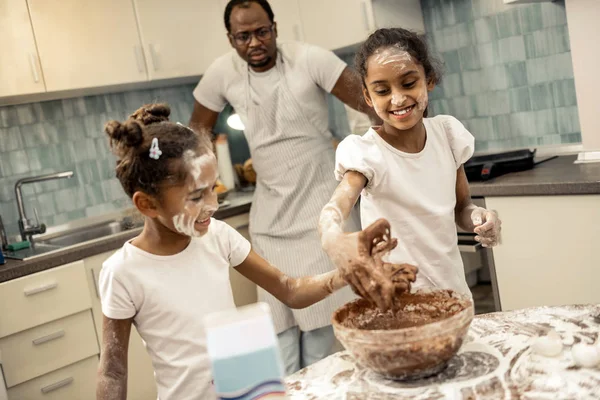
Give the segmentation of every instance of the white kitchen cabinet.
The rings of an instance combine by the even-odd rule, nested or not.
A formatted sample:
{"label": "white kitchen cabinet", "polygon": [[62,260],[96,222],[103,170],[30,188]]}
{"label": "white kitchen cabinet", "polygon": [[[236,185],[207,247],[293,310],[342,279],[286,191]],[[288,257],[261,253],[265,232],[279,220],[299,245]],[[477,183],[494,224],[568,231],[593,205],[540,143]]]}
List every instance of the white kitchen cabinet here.
{"label": "white kitchen cabinet", "polygon": [[535,306],[600,303],[600,291],[597,286],[600,281],[600,251],[598,251],[598,239],[600,235],[600,195],[573,195],[575,196],[505,197],[486,197],[487,208],[497,211],[502,222],[502,244],[493,250],[497,282],[501,306],[503,311]]}
{"label": "white kitchen cabinet", "polygon": [[278,40],[285,41],[303,41],[304,37],[300,15],[300,8],[298,2],[304,0],[270,0],[269,3],[271,6],[275,16],[275,21],[277,24]]}
{"label": "white kitchen cabinet", "polygon": [[138,21],[140,33],[148,66],[150,80],[201,75],[214,60],[225,53],[231,48],[226,35],[226,31],[223,20],[224,4],[218,0],[174,0],[167,2],[159,0],[134,0]]}
{"label": "white kitchen cabinet", "polygon": [[143,52],[141,48],[133,4],[129,1],[119,0],[28,0],[31,18],[46,85],[48,92],[140,82],[148,80]]}
{"label": "white kitchen cabinet", "polygon": [[424,32],[424,24],[419,0],[299,0],[300,16],[305,41],[332,50],[354,45],[363,42],[376,28],[393,27],[399,27]]}
{"label": "white kitchen cabinet", "polygon": [[300,14],[305,42],[329,49],[337,49],[364,41],[375,26],[371,0],[299,0]]}
{"label": "white kitchen cabinet", "polygon": [[0,47],[1,51],[0,62],[0,97],[30,94],[44,92],[45,88],[44,80],[39,61],[34,37],[29,17],[26,0],[0,0]]}
{"label": "white kitchen cabinet", "polygon": [[[157,391],[154,376],[154,372],[150,357],[147,352],[141,338],[137,332],[135,326],[131,326],[131,330],[128,354],[128,387],[127,400],[149,400],[157,398]],[[92,310],[98,339],[102,344],[102,324],[103,316],[101,308],[100,298],[98,284],[100,271],[102,267],[102,263],[112,255],[114,251],[104,253],[84,259],[85,269],[87,274],[88,284],[91,292]]]}
{"label": "white kitchen cabinet", "polygon": [[96,355],[26,382],[14,387],[8,389],[8,400],[82,400],[95,399],[96,383],[96,375],[98,363],[98,357]]}

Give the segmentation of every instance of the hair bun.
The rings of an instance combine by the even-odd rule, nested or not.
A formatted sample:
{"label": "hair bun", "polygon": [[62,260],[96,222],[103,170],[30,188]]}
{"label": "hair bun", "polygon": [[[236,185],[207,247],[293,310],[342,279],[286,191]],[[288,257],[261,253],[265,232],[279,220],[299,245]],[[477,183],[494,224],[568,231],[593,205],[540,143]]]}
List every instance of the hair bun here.
{"label": "hair bun", "polygon": [[110,138],[112,142],[115,142],[120,145],[133,148],[139,146],[143,141],[143,133],[142,128],[138,122],[131,120],[126,121],[124,124],[114,120],[108,122],[105,127],[105,131]]}
{"label": "hair bun", "polygon": [[149,125],[154,123],[158,123],[162,122],[169,121],[169,116],[171,111],[169,105],[162,103],[157,103],[155,104],[149,104],[145,105],[134,112],[130,117],[130,118],[142,123],[144,125]]}

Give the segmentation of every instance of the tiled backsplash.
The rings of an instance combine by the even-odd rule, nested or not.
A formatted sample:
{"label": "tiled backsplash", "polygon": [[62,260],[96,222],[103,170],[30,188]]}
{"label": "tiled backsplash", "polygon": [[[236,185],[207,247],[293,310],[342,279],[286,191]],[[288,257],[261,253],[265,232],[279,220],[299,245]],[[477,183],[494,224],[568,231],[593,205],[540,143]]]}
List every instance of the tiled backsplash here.
{"label": "tiled backsplash", "polygon": [[445,73],[442,84],[433,91],[430,97],[431,114],[450,114],[461,120],[476,137],[476,150],[481,151],[501,150],[524,147],[580,143],[581,139],[577,108],[564,0],[524,5],[505,5],[502,0],[421,0],[428,39],[433,48],[445,63]]}
{"label": "tiled backsplash", "polygon": [[129,206],[130,201],[114,176],[115,159],[109,149],[103,126],[110,119],[122,120],[146,102],[167,101],[172,109],[172,120],[187,123],[191,114],[193,103],[192,92],[194,85],[183,85],[164,89],[142,90],[4,107],[0,107],[0,214],[10,235],[18,234],[18,215],[13,184],[20,178],[72,169],[75,173],[73,178],[26,185],[23,188],[26,209],[29,217],[34,218],[33,207],[37,208],[41,221],[49,226],[57,225],[80,218],[102,214]]}

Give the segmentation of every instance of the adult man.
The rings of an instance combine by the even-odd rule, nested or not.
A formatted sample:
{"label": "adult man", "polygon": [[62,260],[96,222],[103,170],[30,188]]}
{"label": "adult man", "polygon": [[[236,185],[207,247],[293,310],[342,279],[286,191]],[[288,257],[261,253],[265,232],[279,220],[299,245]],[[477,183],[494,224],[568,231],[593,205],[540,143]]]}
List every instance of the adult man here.
{"label": "adult man", "polygon": [[[194,91],[195,104],[190,126],[199,131],[212,129],[226,103],[230,103],[243,121],[257,177],[257,185],[251,214],[250,231],[254,248],[264,257],[292,277],[326,272],[334,268],[322,250],[317,228],[319,213],[337,186],[333,174],[335,157],[328,125],[326,92],[330,92],[352,108],[367,111],[362,102],[360,79],[333,53],[314,46],[294,42],[277,44],[277,27],[272,9],[266,0],[230,0],[226,8],[224,19],[230,43],[235,50],[219,58],[210,66]],[[334,341],[330,320],[333,311],[351,298],[351,292],[346,290],[305,310],[291,310],[263,291],[259,291],[259,299],[270,303],[287,372],[292,373],[330,354]],[[348,229],[359,229],[356,224]]]}

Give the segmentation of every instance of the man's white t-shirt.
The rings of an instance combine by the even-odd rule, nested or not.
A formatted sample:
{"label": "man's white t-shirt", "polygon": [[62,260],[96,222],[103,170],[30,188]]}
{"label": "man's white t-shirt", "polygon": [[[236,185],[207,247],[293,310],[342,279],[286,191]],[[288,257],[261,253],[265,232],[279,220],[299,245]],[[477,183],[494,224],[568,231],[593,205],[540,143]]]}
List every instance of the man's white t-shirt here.
{"label": "man's white t-shirt", "polygon": [[221,112],[228,102],[234,108],[246,125],[247,115],[246,106],[246,87],[249,75],[251,102],[258,104],[270,95],[283,78],[306,115],[318,127],[327,130],[328,124],[328,106],[325,92],[331,92],[347,64],[332,52],[313,45],[300,42],[279,42],[278,47],[278,62],[281,68],[272,68],[266,72],[258,73],[249,69],[248,64],[233,50],[214,61],[207,70],[193,92],[194,97],[199,103],[216,112]]}
{"label": "man's white t-shirt", "polygon": [[345,173],[350,170],[362,173],[369,181],[362,193],[360,205],[362,226],[366,227],[380,218],[390,221],[392,237],[398,238],[398,247],[390,253],[390,261],[396,263],[408,262],[418,266],[419,270],[414,287],[432,287],[450,289],[471,295],[465,279],[463,263],[458,249],[455,219],[457,169],[472,156],[474,149],[474,138],[458,120],[450,116],[442,115],[424,119],[427,137],[424,149],[418,153],[406,153],[398,150],[383,140],[372,128],[363,136],[350,135],[339,145],[336,155],[335,177],[341,181]]}
{"label": "man's white t-shirt", "polygon": [[144,342],[152,360],[160,400],[193,400],[215,398],[202,320],[207,313],[235,308],[229,280],[229,267],[241,264],[249,255],[251,248],[250,243],[234,229],[223,222],[213,219],[207,233],[199,238],[192,238],[188,247],[180,253],[172,256],[159,256],[151,254],[127,243],[104,263],[100,276],[102,311],[108,318],[119,319],[134,318],[133,322]]}

